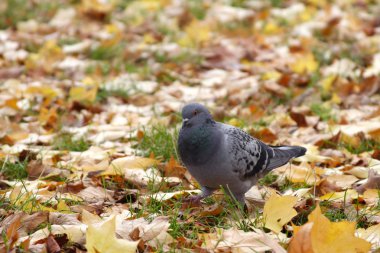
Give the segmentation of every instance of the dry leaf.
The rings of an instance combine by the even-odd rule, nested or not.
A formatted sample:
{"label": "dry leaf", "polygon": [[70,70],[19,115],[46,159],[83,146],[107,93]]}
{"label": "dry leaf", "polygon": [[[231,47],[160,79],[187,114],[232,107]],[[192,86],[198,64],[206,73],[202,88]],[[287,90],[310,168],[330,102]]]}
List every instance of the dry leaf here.
{"label": "dry leaf", "polygon": [[302,252],[319,253],[329,252],[344,253],[362,253],[370,251],[371,244],[365,240],[355,237],[355,223],[346,221],[336,222],[331,222],[322,214],[319,206],[317,206],[315,210],[308,216],[308,223],[295,230],[295,233],[290,243],[289,248],[290,253]]}
{"label": "dry leaf", "polygon": [[272,195],[265,204],[264,209],[263,215],[265,223],[265,227],[268,228],[277,233],[281,231],[283,226],[289,222],[293,217],[297,215],[297,213],[293,207],[296,203],[298,199],[297,197],[289,196],[284,196]]}
{"label": "dry leaf", "polygon": [[228,230],[217,229],[216,234],[203,234],[204,241],[206,249],[210,250],[214,252],[242,252],[240,253],[249,252],[263,252],[272,251],[278,253],[283,253],[286,251],[280,247],[274,236],[272,239],[268,234],[263,233],[251,232],[245,232],[233,228]]}
{"label": "dry leaf", "polygon": [[363,239],[371,243],[372,245],[372,249],[374,250],[379,248],[380,244],[380,224],[378,224],[365,229],[361,228],[357,229],[357,233],[358,237]]}
{"label": "dry leaf", "polygon": [[117,239],[115,233],[116,229],[115,220],[115,216],[106,221],[102,224],[97,226],[89,225],[86,235],[86,248],[89,253],[96,253],[100,252],[109,253],[117,253],[122,252],[131,253],[135,253],[137,248],[138,242],[134,242],[122,239]]}

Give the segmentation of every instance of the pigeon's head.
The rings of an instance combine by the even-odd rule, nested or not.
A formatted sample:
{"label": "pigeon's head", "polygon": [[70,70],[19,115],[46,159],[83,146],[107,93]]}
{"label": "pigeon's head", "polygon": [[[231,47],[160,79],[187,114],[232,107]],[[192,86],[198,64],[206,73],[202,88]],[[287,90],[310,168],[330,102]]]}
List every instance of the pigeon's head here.
{"label": "pigeon's head", "polygon": [[182,110],[183,126],[191,126],[196,124],[200,124],[204,123],[208,121],[212,121],[212,117],[207,108],[200,104],[196,103],[190,103],[192,104],[187,104]]}

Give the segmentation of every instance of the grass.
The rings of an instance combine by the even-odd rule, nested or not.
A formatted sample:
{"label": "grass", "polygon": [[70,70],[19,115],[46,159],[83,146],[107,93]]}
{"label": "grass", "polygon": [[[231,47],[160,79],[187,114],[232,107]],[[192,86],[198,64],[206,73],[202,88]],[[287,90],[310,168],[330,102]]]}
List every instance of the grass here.
{"label": "grass", "polygon": [[321,147],[324,148],[334,148],[345,149],[349,152],[353,154],[360,154],[364,152],[367,152],[375,150],[380,150],[380,142],[377,141],[372,139],[364,139],[360,141],[359,146],[355,146],[351,144],[341,140],[338,142],[329,141],[325,141],[325,144]]}
{"label": "grass", "polygon": [[306,183],[307,182],[299,183],[294,183],[289,180],[286,178],[284,183],[278,186],[279,191],[283,192],[289,189],[297,190],[303,188],[308,188],[312,186]]}
{"label": "grass", "polygon": [[104,102],[108,97],[116,97],[122,99],[122,100],[126,100],[130,97],[129,92],[128,90],[119,88],[117,89],[113,89],[109,90],[109,89],[100,88],[97,93],[96,97],[96,101],[100,102]]}
{"label": "grass", "polygon": [[99,46],[93,49],[89,52],[89,58],[95,60],[110,60],[121,54],[122,49],[121,45],[117,45],[115,46],[106,47],[102,46]]}
{"label": "grass", "polygon": [[27,178],[28,176],[27,169],[28,161],[27,159],[22,162],[16,161],[18,162],[10,162],[6,160],[4,161],[0,161],[0,174],[4,175],[8,180],[19,180]]}
{"label": "grass", "polygon": [[365,139],[361,141],[359,146],[356,146],[356,147],[344,142],[340,143],[339,147],[340,146],[344,148],[348,151],[353,154],[360,154],[364,152],[366,152],[374,150],[380,150],[380,142],[375,141],[377,140],[367,139]]}
{"label": "grass", "polygon": [[86,150],[90,147],[90,143],[83,138],[78,139],[74,139],[72,134],[68,133],[61,133],[54,138],[52,145],[53,149],[58,150],[62,150],[77,151],[81,152]]}
{"label": "grass", "polygon": [[331,108],[328,107],[324,105],[320,104],[312,104],[310,107],[311,111],[316,115],[320,117],[323,121],[327,121],[331,120],[336,121],[336,117],[332,112]]}
{"label": "grass", "polygon": [[145,156],[152,154],[157,158],[167,160],[172,156],[178,160],[178,157],[176,149],[177,142],[178,130],[176,129],[173,131],[162,125],[157,125],[144,130],[144,135],[139,142],[137,148],[145,153]]}
{"label": "grass", "polygon": [[4,29],[12,27],[16,27],[19,22],[24,21],[31,19],[36,19],[44,22],[50,20],[54,15],[58,9],[64,5],[59,1],[52,1],[46,0],[40,1],[18,0],[2,0],[3,3],[0,4],[0,29]]}
{"label": "grass", "polygon": [[268,186],[272,184],[278,179],[278,175],[273,174],[273,172],[269,172],[269,173],[264,176],[265,177],[260,178],[258,182],[260,186],[261,185],[264,186]]}
{"label": "grass", "polygon": [[328,209],[324,214],[330,221],[335,222],[341,221],[343,220],[347,220],[347,216],[344,212],[344,209],[336,208],[330,208],[332,209]]}
{"label": "grass", "polygon": [[192,1],[188,1],[189,6],[189,10],[193,17],[194,17],[199,20],[203,20],[206,16],[207,12],[207,10],[204,5],[202,0],[190,0]]}

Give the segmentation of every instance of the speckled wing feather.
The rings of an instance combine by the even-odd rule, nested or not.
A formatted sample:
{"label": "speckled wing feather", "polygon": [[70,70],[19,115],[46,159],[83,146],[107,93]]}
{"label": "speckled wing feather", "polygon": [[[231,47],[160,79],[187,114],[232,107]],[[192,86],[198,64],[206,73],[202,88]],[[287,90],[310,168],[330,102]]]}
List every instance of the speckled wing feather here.
{"label": "speckled wing feather", "polygon": [[267,168],[270,159],[273,155],[273,151],[260,141],[250,136],[250,135],[239,129],[225,124],[220,124],[220,127],[224,133],[227,137],[226,142],[227,140],[228,151],[231,155],[231,161],[234,171],[239,173],[242,178],[247,178],[255,176],[262,173]]}

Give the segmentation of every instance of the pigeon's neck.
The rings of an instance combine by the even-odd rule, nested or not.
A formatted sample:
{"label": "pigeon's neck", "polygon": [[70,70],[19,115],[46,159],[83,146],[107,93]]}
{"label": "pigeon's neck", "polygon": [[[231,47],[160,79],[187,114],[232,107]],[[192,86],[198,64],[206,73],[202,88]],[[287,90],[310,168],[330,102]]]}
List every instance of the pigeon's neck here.
{"label": "pigeon's neck", "polygon": [[204,124],[195,125],[191,127],[183,129],[182,137],[182,145],[179,146],[179,150],[181,154],[181,157],[184,163],[193,165],[202,164],[206,162],[213,154],[217,152],[218,147],[221,140],[220,132],[216,129],[216,125],[214,121],[209,122]]}

